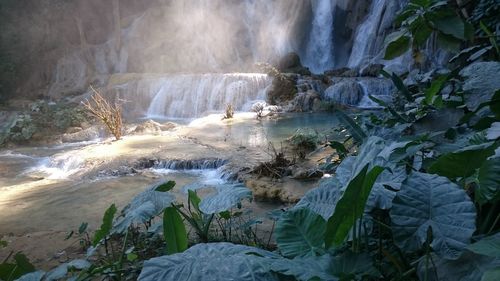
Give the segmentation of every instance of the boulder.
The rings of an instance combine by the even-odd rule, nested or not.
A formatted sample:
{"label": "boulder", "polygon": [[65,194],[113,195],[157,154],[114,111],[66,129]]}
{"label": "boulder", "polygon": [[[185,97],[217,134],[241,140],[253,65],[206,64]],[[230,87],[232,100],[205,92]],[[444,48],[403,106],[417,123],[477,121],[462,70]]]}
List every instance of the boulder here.
{"label": "boulder", "polygon": [[66,134],[71,134],[79,132],[83,130],[81,127],[68,127],[70,128],[66,129]]}
{"label": "boulder", "polygon": [[290,104],[288,110],[288,111],[305,112],[310,111],[314,111],[315,106],[315,104],[317,109],[319,106],[318,104],[320,100],[320,96],[316,91],[312,90],[307,90],[309,91],[299,93],[293,100]]}
{"label": "boulder", "polygon": [[481,103],[489,101],[492,97],[496,90],[500,89],[500,80],[498,76],[500,72],[500,62],[477,62],[468,66],[461,71],[460,74],[464,79],[463,89],[466,93],[465,98],[467,107],[472,111],[476,110]]}
{"label": "boulder", "polygon": [[352,106],[357,105],[363,96],[364,95],[362,87],[358,83],[355,79],[345,80],[341,81],[326,89],[324,95],[324,99],[328,101],[332,101],[339,104],[348,105]]}
{"label": "boulder", "polygon": [[67,133],[62,135],[62,142],[66,143],[77,142],[88,141],[93,140],[100,137],[100,132],[98,128],[96,127],[92,127],[73,133]]}
{"label": "boulder", "polygon": [[284,102],[292,100],[295,96],[297,92],[296,85],[296,80],[287,76],[282,76],[281,78],[275,77],[270,88],[267,94],[267,103],[274,105]]}
{"label": "boulder", "polygon": [[331,70],[325,71],[325,73],[324,74],[328,76],[339,77],[358,77],[359,75],[359,73],[357,69],[353,68],[344,67],[342,68]]}
{"label": "boulder", "polygon": [[163,124],[161,124],[152,120],[148,120],[143,123],[137,126],[136,127],[132,132],[132,134],[151,134],[155,135],[156,134],[160,134],[161,132],[171,130],[177,126],[174,123],[170,122]]}
{"label": "boulder", "polygon": [[303,180],[312,179],[317,179],[321,178],[324,174],[322,171],[315,169],[303,169],[299,168],[293,172],[292,178],[295,179]]}
{"label": "boulder", "polygon": [[292,52],[287,54],[279,60],[277,67],[280,72],[289,73],[294,73],[302,75],[311,75],[311,74],[310,70],[302,65],[299,55],[296,53]]}
{"label": "boulder", "polygon": [[378,77],[381,73],[384,67],[384,65],[380,64],[371,64],[361,70],[360,76],[365,77]]}

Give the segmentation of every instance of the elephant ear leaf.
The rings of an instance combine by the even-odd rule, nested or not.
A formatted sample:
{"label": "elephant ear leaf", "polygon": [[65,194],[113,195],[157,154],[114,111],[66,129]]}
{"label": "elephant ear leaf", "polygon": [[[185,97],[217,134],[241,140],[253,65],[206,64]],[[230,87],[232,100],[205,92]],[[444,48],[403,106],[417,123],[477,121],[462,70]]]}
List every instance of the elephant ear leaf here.
{"label": "elephant ear leaf", "polygon": [[326,227],[326,223],[324,219],[313,211],[304,207],[303,209],[293,209],[286,212],[282,215],[276,226],[276,239],[278,247],[283,255],[287,257],[307,256],[314,255],[323,250],[323,239]]}
{"label": "elephant ear leaf", "polygon": [[488,157],[494,154],[495,146],[489,143],[479,145],[469,146],[454,152],[445,154],[439,157],[430,167],[429,172],[453,179],[460,177],[467,177],[473,174],[477,168],[479,168]]}
{"label": "elephant ear leaf", "polygon": [[243,199],[251,199],[252,193],[248,188],[241,184],[227,184],[225,185],[221,185],[216,187],[216,192],[209,195],[203,199],[199,205],[199,209],[206,214],[211,214],[220,213],[229,210],[234,207],[240,204]]}
{"label": "elephant ear leaf", "polygon": [[211,243],[209,244],[198,244],[188,249],[182,253],[153,258],[144,262],[143,268],[138,279],[140,281],[177,280],[195,281],[210,280],[272,281],[278,280],[274,273],[270,272],[268,264],[268,258],[278,258],[280,257],[270,252],[256,248],[228,243]]}
{"label": "elephant ear leaf", "polygon": [[444,177],[416,172],[410,175],[393,201],[393,206],[390,212],[393,233],[396,244],[405,251],[410,252],[421,249],[428,237],[427,232],[431,227],[433,239],[430,245],[439,257],[453,260],[459,258],[462,251],[470,242],[471,237],[475,230],[476,209],[473,203],[464,190]]}
{"label": "elephant ear leaf", "polygon": [[294,209],[307,208],[320,215],[327,221],[332,215],[335,209],[335,206],[342,196],[343,192],[340,183],[333,177],[322,180],[319,187],[313,189],[307,192],[301,199],[294,207]]}

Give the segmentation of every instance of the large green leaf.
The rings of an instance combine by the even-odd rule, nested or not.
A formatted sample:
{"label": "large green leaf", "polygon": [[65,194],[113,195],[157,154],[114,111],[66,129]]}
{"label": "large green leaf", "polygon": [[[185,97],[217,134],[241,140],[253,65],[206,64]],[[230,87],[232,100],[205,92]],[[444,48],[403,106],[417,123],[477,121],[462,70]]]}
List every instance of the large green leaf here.
{"label": "large green leaf", "polygon": [[360,147],[359,155],[347,157],[338,167],[336,171],[336,177],[344,188],[368,163],[370,168],[377,166],[387,167],[377,179],[370,194],[367,204],[368,211],[374,208],[388,209],[391,207],[392,201],[395,195],[395,190],[399,190],[403,181],[406,179],[406,173],[404,167],[398,167],[390,161],[392,154],[398,149],[406,147],[409,142],[393,142],[388,144],[380,137],[373,136],[368,138],[366,142]]}
{"label": "large green leaf", "polygon": [[241,184],[226,184],[224,185],[220,185],[216,187],[216,192],[207,196],[208,197],[203,198],[199,206],[201,211],[206,214],[211,214],[220,213],[229,210],[234,207],[241,203],[242,199],[248,199],[252,198],[252,193],[248,188]]}
{"label": "large green leaf", "polygon": [[24,275],[30,273],[35,272],[35,268],[30,262],[28,258],[22,253],[18,252],[13,256],[14,263],[7,263],[6,261],[0,264],[0,280],[10,281],[15,280]]}
{"label": "large green leaf", "polygon": [[384,58],[386,60],[390,60],[400,56],[407,52],[409,50],[411,43],[411,37],[404,35],[402,35],[389,42],[386,48]]}
{"label": "large green leaf", "polygon": [[371,257],[367,254],[356,254],[348,251],[336,256],[332,256],[328,254],[321,256],[298,257],[291,260],[287,259],[272,259],[270,262],[270,268],[276,272],[284,275],[293,276],[299,280],[359,280],[363,280],[362,277],[367,276],[380,277],[379,272],[374,268]]}
{"label": "large green leaf", "polygon": [[437,29],[443,33],[449,35],[450,35],[458,39],[465,40],[466,40],[465,33],[465,24],[463,20],[459,17],[457,16],[454,16],[450,17],[446,17],[434,20],[435,28]]}
{"label": "large green leaf", "polygon": [[92,245],[95,247],[100,241],[110,234],[112,227],[114,216],[117,210],[115,205],[113,203],[105,212],[102,222],[101,226],[95,233],[94,237],[92,241]]}
{"label": "large green leaf", "polygon": [[356,141],[362,144],[367,137],[367,135],[366,134],[361,127],[357,124],[355,120],[341,110],[338,110],[336,114],[338,119],[345,125],[349,132]]}
{"label": "large green leaf", "polygon": [[377,208],[386,210],[391,208],[393,199],[396,195],[396,191],[400,190],[403,182],[407,177],[406,171],[405,167],[401,166],[398,167],[394,166],[389,169],[385,169],[379,176],[375,182],[371,191],[369,197],[367,201],[366,208],[368,211]]}
{"label": "large green leaf", "polygon": [[52,270],[46,273],[44,280],[49,281],[56,280],[60,280],[66,277],[67,274],[70,269],[74,269],[81,270],[89,268],[91,265],[89,261],[81,259],[77,259],[66,263],[64,263],[58,266]]}
{"label": "large green leaf", "polygon": [[157,186],[154,191],[167,192],[171,190],[175,187],[176,183],[175,181],[169,181],[167,182],[166,182]]}
{"label": "large green leaf", "polygon": [[325,233],[326,225],[325,221],[322,217],[311,210],[306,208],[301,209],[292,209],[284,213],[283,213],[276,226],[275,236],[280,252],[287,257],[294,257],[321,254],[324,248],[323,245],[323,238]]}
{"label": "large green leaf", "polygon": [[155,258],[145,261],[143,268],[138,279],[140,281],[180,280],[187,281],[224,280],[257,281],[269,281],[278,280],[277,276],[270,272],[268,258],[281,258],[278,255],[256,248],[228,243],[213,243],[209,244],[198,244],[181,253],[165,256]]}
{"label": "large green leaf", "polygon": [[497,234],[487,237],[484,238],[475,243],[472,244],[468,246],[468,249],[473,252],[477,254],[494,257],[499,258],[500,258],[500,233],[497,233]]}
{"label": "large green leaf", "polygon": [[327,247],[331,247],[332,245],[339,246],[345,239],[356,221],[362,217],[368,197],[377,178],[384,169],[378,166],[372,168],[368,173],[368,163],[349,183],[344,194],[337,204],[334,212],[332,216],[328,221],[325,236],[325,243]]}
{"label": "large green leaf", "polygon": [[167,254],[173,254],[182,252],[186,250],[188,246],[188,239],[186,229],[182,219],[180,215],[174,207],[169,207],[165,209],[163,219],[163,232],[164,236],[167,246]]}
{"label": "large green leaf", "polygon": [[327,221],[332,215],[335,209],[336,204],[340,199],[343,193],[340,187],[342,187],[336,178],[332,177],[332,178],[323,179],[318,187],[308,191],[294,207],[296,209],[307,208],[322,216]]}
{"label": "large green leaf", "polygon": [[430,87],[425,91],[425,102],[431,106],[434,102],[436,95],[441,91],[445,84],[448,80],[449,76],[447,75],[440,75],[439,77],[432,82]]}
{"label": "large green leaf", "polygon": [[470,243],[470,239],[475,230],[475,224],[476,212],[474,204],[464,190],[446,178],[428,174],[414,172],[408,178],[395,198],[390,212],[393,234],[396,244],[405,251],[410,252],[421,249],[426,241],[428,228],[432,228],[433,239],[430,246],[439,256],[450,259],[457,259],[460,255],[462,250]]}
{"label": "large green leaf", "polygon": [[426,265],[425,258],[420,261],[417,268],[417,274],[420,280],[425,280],[426,271],[427,271],[427,281],[475,281],[484,280],[484,274],[490,270],[500,265],[500,261],[492,258],[475,254],[465,250],[462,255],[456,260],[449,260],[440,258],[431,253],[432,261],[427,264],[428,268],[426,269]]}
{"label": "large green leaf", "polygon": [[287,259],[283,258],[270,260],[270,269],[275,272],[285,275],[294,277],[298,280],[321,280],[335,281],[340,280],[331,274],[332,269],[333,257],[328,254],[320,256],[297,257],[293,259]]}
{"label": "large green leaf", "polygon": [[500,199],[500,157],[496,157],[488,160],[483,163],[479,170],[478,177],[479,187],[475,190],[476,200],[481,203],[485,203],[489,201],[496,201]]}
{"label": "large green leaf", "polygon": [[382,157],[379,157],[379,154],[387,147],[386,144],[382,138],[374,136],[367,138],[365,143],[360,147],[359,152],[357,156],[351,156],[346,158],[337,168],[335,176],[343,187],[346,187],[350,181],[355,178],[364,167],[368,164],[370,168],[376,165],[380,165],[386,162]]}
{"label": "large green leaf", "polygon": [[445,154],[441,156],[430,166],[429,171],[431,173],[447,177],[453,179],[460,177],[467,177],[471,175],[483,164],[486,159],[494,153],[494,149],[491,143],[469,146],[454,152]]}
{"label": "large green leaf", "polygon": [[496,281],[500,280],[500,266],[497,267],[486,271],[485,271],[481,280],[482,281]]}
{"label": "large green leaf", "polygon": [[414,98],[412,94],[405,85],[403,81],[398,75],[394,73],[390,74],[383,70],[382,69],[381,74],[387,78],[391,79],[394,85],[395,85],[399,92],[403,94],[407,100],[411,102],[414,101]]}
{"label": "large green leaf", "polygon": [[155,216],[161,214],[165,208],[169,207],[175,200],[175,198],[171,193],[167,192],[156,191],[157,185],[154,185],[139,194],[123,209],[122,214],[115,222],[113,229],[114,232],[122,233],[127,230],[130,225],[143,223],[149,220]]}

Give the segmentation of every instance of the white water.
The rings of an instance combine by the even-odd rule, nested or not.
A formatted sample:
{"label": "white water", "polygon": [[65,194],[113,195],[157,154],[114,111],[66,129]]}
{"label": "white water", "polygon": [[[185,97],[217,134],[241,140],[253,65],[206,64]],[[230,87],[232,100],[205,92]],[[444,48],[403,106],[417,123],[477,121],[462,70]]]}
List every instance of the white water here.
{"label": "white water", "polygon": [[144,97],[149,95],[153,97],[145,115],[150,118],[163,118],[167,117],[176,118],[191,118],[200,117],[211,112],[222,112],[225,108],[227,104],[233,105],[234,109],[240,111],[249,110],[254,101],[265,99],[267,89],[271,84],[271,80],[266,74],[240,73],[235,73],[231,74],[192,74],[172,75],[153,80],[148,89],[142,89],[153,93],[142,93]]}
{"label": "white water", "polygon": [[356,33],[354,43],[351,54],[348,64],[349,67],[356,67],[370,59],[373,52],[375,45],[376,38],[379,30],[379,23],[384,12],[386,8],[386,0],[373,0],[368,18],[361,24]]}
{"label": "white water", "polygon": [[373,0],[367,17],[362,24],[358,27],[354,38],[354,42],[348,64],[349,67],[357,67],[377,62],[380,58],[378,58],[379,53],[383,48],[383,40],[385,37],[385,32],[391,25],[396,14],[401,8],[403,3],[408,2],[405,0]]}
{"label": "white water", "polygon": [[82,171],[84,164],[84,159],[82,156],[75,152],[70,151],[50,157],[46,157],[41,160],[38,165],[32,168],[24,173],[38,173],[42,174],[45,178],[50,179],[67,179],[76,174]]}
{"label": "white water", "polygon": [[307,43],[306,54],[304,60],[304,64],[310,67],[311,71],[315,73],[321,73],[326,70],[331,69],[334,65],[334,58],[333,54],[334,50],[333,25],[333,16],[336,5],[336,0],[314,0],[312,1],[314,17],[312,24],[312,28],[308,44]]}
{"label": "white water", "polygon": [[394,87],[391,81],[383,79],[372,79],[368,80],[361,80],[357,83],[362,87],[364,93],[362,98],[357,106],[358,108],[367,109],[378,109],[384,108],[372,100],[369,96],[370,95],[386,103],[391,104],[392,102],[393,94]]}

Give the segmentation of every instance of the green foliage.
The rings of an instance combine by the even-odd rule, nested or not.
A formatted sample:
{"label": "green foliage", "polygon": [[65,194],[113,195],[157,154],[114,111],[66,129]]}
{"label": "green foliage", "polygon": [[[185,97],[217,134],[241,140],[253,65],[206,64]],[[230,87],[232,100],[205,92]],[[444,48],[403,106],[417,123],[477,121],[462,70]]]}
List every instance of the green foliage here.
{"label": "green foliage", "polygon": [[188,281],[203,280],[216,280],[267,281],[278,280],[276,276],[268,270],[267,263],[260,257],[275,257],[276,255],[266,251],[252,247],[227,243],[211,243],[209,244],[198,244],[190,248],[183,253],[159,257],[145,261],[143,269],[138,279],[140,281],[175,280],[184,280]]}
{"label": "green foliage", "polygon": [[[328,221],[327,228],[325,235],[325,244],[327,247],[336,246],[340,246],[344,241],[352,227],[354,227],[354,240],[359,237],[363,226],[362,222],[362,218],[366,202],[370,194],[372,188],[377,178],[383,170],[383,168],[377,166],[368,171],[368,165],[366,165],[349,183],[342,197],[337,204],[333,214]],[[359,219],[358,233],[356,233],[356,225]]]}
{"label": "green foliage", "polygon": [[99,244],[101,240],[106,238],[111,232],[114,216],[115,215],[117,211],[116,207],[113,203],[106,211],[103,217],[102,223],[100,228],[96,231],[94,237],[92,241],[92,245],[95,247],[98,243]]}
{"label": "green foliage", "polygon": [[170,207],[165,209],[163,217],[163,230],[164,236],[167,246],[167,253],[170,254],[178,253],[182,252],[186,250],[188,246],[188,239],[186,230],[182,218],[174,207]]}
{"label": "green foliage", "polygon": [[496,258],[500,258],[500,233],[497,233],[497,234],[484,238],[477,242],[468,246],[467,249],[477,254],[494,257]]}
{"label": "green foliage", "polygon": [[428,231],[432,231],[432,240],[429,245],[439,256],[449,259],[457,259],[462,251],[470,242],[471,237],[475,230],[476,209],[468,196],[460,187],[443,177],[415,172],[411,174],[395,198],[390,214],[393,225],[394,237],[397,245],[407,252],[411,252],[421,249],[428,239]]}
{"label": "green foliage", "polygon": [[323,239],[326,227],[326,222],[322,217],[309,209],[305,208],[291,210],[283,214],[276,226],[276,239],[280,253],[286,257],[292,258],[300,256],[317,255],[323,254],[324,244]]}
{"label": "green foliage", "polygon": [[167,192],[171,190],[175,187],[176,183],[173,181],[168,181],[168,182],[161,184],[155,188],[155,191],[163,192]]}
{"label": "green foliage", "polygon": [[0,264],[0,280],[11,281],[15,280],[28,273],[34,272],[36,269],[30,262],[28,258],[22,253],[19,252],[14,255],[13,259],[13,263],[8,263],[8,259],[4,261],[4,262]]}
{"label": "green foliage", "polygon": [[472,36],[471,27],[469,23],[463,20],[447,1],[431,0],[422,1],[420,0],[412,0],[397,17],[396,24],[399,25],[399,30],[388,36],[386,49],[384,59],[393,59],[407,52],[411,47],[416,58],[419,49],[423,47],[432,34],[436,34],[438,39],[438,43],[444,48],[455,51],[457,51],[462,41],[470,40]]}
{"label": "green foliage", "polygon": [[485,161],[480,168],[478,174],[478,181],[479,185],[475,192],[476,199],[479,203],[483,204],[487,202],[495,202],[500,200],[500,177],[498,176],[500,173],[500,157],[496,157]]}
{"label": "green foliage", "polygon": [[445,154],[440,157],[430,166],[429,171],[431,173],[435,173],[453,179],[460,177],[467,177],[473,174],[483,163],[487,158],[493,154],[494,150],[494,146],[490,143],[486,144],[466,147],[455,152]]}

